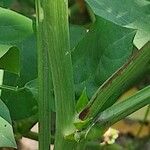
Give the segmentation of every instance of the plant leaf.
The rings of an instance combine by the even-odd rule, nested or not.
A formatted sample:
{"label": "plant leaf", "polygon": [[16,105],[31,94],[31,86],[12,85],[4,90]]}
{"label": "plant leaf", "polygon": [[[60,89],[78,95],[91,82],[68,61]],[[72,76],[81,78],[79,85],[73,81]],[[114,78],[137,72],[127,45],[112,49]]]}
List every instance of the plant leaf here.
{"label": "plant leaf", "polygon": [[90,29],[89,31],[84,37],[78,44],[75,48],[72,53],[72,57],[74,73],[74,78],[76,87],[76,91],[78,97],[80,95],[83,90],[85,86],[87,90],[88,97],[91,97],[93,94],[104,81],[111,76],[112,72],[113,73],[127,61],[132,54],[133,46],[133,39],[135,34],[135,30],[124,28],[119,26],[99,17],[97,17],[96,21]]}
{"label": "plant leaf", "polygon": [[20,71],[20,62],[19,51],[17,47],[15,47],[8,45],[4,45],[0,44],[0,68],[5,70],[19,75]]}
{"label": "plant leaf", "polygon": [[103,18],[113,22],[119,25],[133,28],[138,30],[134,40],[134,44],[139,48],[143,47],[150,39],[150,2],[145,0],[125,0],[127,1],[121,0],[86,0],[86,1],[90,6],[96,15],[98,15]]}
{"label": "plant leaf", "polygon": [[16,143],[14,138],[13,131],[11,123],[10,114],[9,116],[9,111],[5,104],[0,100],[0,147],[11,147],[16,148]]}

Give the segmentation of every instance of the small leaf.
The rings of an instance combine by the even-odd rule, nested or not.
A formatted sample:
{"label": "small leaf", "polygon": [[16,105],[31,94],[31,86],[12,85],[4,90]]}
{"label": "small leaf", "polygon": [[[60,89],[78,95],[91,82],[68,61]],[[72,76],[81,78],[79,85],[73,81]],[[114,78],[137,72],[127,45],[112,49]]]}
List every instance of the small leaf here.
{"label": "small leaf", "polygon": [[82,93],[80,97],[77,102],[76,107],[77,112],[79,112],[85,107],[89,100],[88,99],[86,92],[86,88],[85,88]]}
{"label": "small leaf", "polygon": [[11,123],[10,114],[9,116],[9,111],[5,104],[0,100],[0,147],[11,147],[16,148],[16,143],[14,138],[13,131]]}
{"label": "small leaf", "polygon": [[20,71],[20,60],[19,51],[17,47],[12,46],[8,45],[4,45],[0,44],[0,68],[5,70],[19,75]]}

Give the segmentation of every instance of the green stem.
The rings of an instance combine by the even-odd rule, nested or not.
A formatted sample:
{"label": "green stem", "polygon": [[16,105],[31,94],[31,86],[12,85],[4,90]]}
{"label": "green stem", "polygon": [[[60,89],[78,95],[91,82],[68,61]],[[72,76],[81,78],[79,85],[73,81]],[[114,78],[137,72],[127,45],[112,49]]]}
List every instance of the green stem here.
{"label": "green stem", "polygon": [[38,57],[38,77],[39,89],[38,87],[39,93],[39,136],[39,150],[50,150],[50,141],[51,137],[50,135],[51,129],[50,125],[51,119],[51,110],[50,106],[51,106],[52,93],[50,92],[52,88],[51,74],[49,61],[48,54],[51,48],[49,44],[48,45],[50,36],[50,34],[47,34],[48,29],[47,26],[46,19],[42,18],[44,17],[43,10],[41,6],[45,3],[46,5],[46,1],[44,1],[36,0],[36,13],[37,17],[36,21],[37,31],[37,37]]}
{"label": "green stem", "polygon": [[97,115],[97,117],[92,122],[88,129],[86,134],[87,136],[87,138],[93,138],[93,137],[95,130],[96,127],[99,128],[99,131],[109,127],[115,123],[119,121],[132,113],[149,104],[150,102],[150,86],[147,87],[141,90],[136,94],[119,103],[112,106],[107,109],[101,113]]}
{"label": "green stem", "polygon": [[[75,104],[73,80],[73,75],[71,57],[70,51],[69,36],[68,14],[68,1],[66,0],[39,0],[40,4],[37,8],[41,7],[41,17],[39,17],[39,22],[43,22],[44,19],[44,29],[45,37],[43,34],[42,38],[47,41],[45,42],[48,46],[49,57],[50,61],[50,65],[52,73],[52,77],[53,81],[55,98],[56,110],[56,131],[55,146],[55,150],[59,150],[63,149],[72,150],[74,149],[74,143],[69,142],[64,139],[65,134],[66,134],[71,131],[74,130],[73,122],[73,118],[75,111]],[[44,60],[38,60],[40,61],[38,62],[42,61]]]}
{"label": "green stem", "polygon": [[22,136],[33,140],[38,141],[38,133],[30,131],[30,132],[27,133]]}
{"label": "green stem", "polygon": [[[23,138],[24,137],[37,141],[38,141],[38,138],[39,134],[35,132],[29,131],[31,132],[29,132],[25,134],[23,134]],[[55,139],[53,135],[51,135],[51,140],[54,140]]]}
{"label": "green stem", "polygon": [[0,89],[5,90],[17,92],[18,91],[18,87],[16,87],[5,85],[0,85]]}

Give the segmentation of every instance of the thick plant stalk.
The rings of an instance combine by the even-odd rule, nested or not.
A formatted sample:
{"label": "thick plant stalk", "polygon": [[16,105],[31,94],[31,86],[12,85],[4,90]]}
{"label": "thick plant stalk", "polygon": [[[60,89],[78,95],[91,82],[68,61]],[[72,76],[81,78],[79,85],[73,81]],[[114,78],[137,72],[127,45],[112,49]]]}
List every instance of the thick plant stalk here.
{"label": "thick plant stalk", "polygon": [[37,19],[36,17],[37,34],[37,38],[38,56],[38,77],[39,89],[38,87],[39,93],[39,98],[38,102],[39,106],[39,137],[38,135],[39,143],[39,150],[50,150],[50,143],[51,135],[50,137],[51,129],[51,123],[50,125],[51,119],[51,106],[50,108],[52,96],[51,90],[52,88],[52,83],[50,67],[48,55],[48,52],[50,48],[50,45],[48,44],[49,40],[48,41],[49,37],[46,32],[47,32],[46,27],[46,21],[47,20],[43,19],[43,14],[40,2],[39,0],[36,0],[36,11]]}
{"label": "thick plant stalk", "polygon": [[66,149],[69,150],[73,150],[74,148],[74,144],[65,140],[64,137],[67,133],[69,133],[73,130],[74,130],[73,122],[73,118],[75,111],[74,96],[73,75],[71,57],[70,51],[69,36],[68,15],[68,1],[66,0],[40,0],[41,4],[40,6],[42,15],[41,16],[40,21],[44,21],[44,30],[46,33],[46,35],[43,35],[43,40],[47,40],[49,56],[50,60],[50,64],[52,75],[54,90],[55,97],[56,111],[56,129],[55,146],[55,150],[62,150]]}

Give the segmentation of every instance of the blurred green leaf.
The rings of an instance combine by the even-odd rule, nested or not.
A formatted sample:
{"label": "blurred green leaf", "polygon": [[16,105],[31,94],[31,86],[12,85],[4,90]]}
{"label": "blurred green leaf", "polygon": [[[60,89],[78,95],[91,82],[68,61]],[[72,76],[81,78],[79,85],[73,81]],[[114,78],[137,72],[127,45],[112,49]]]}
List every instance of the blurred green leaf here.
{"label": "blurred green leaf", "polygon": [[13,131],[11,123],[10,114],[9,116],[9,111],[5,104],[0,100],[0,147],[11,147],[16,148],[16,143],[14,138]]}
{"label": "blurred green leaf", "polygon": [[137,29],[137,33],[134,40],[134,44],[139,48],[143,47],[150,39],[150,2],[146,0],[125,0],[127,1],[121,0],[86,0],[86,1],[92,9],[96,15],[100,15],[99,16],[104,18],[105,19],[113,22],[119,25],[128,27],[132,28]]}
{"label": "blurred green leaf", "polygon": [[16,43],[20,42],[26,38],[33,34],[32,25],[32,20],[26,17],[8,9],[5,9],[0,7],[0,39],[0,44],[11,45],[15,46]]}

